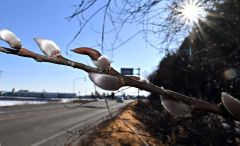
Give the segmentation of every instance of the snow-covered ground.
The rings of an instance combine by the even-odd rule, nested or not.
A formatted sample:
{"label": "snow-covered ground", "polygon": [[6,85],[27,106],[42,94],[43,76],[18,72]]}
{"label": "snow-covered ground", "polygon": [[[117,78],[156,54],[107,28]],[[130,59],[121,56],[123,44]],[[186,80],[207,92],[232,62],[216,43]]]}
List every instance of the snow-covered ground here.
{"label": "snow-covered ground", "polygon": [[[43,101],[33,100],[34,101],[28,100],[0,100],[0,107],[7,106],[21,105],[32,104],[44,104],[49,103],[49,101]],[[58,100],[60,99],[55,99],[56,102],[63,103],[71,102],[74,100],[72,99],[62,99]],[[50,103],[51,102],[53,101],[50,101]]]}
{"label": "snow-covered ground", "polygon": [[[36,98],[33,98],[32,102],[31,100],[17,100],[18,99],[22,99],[19,97],[17,98],[16,99],[16,100],[1,100],[0,98],[0,107],[7,106],[21,105],[32,104],[45,104],[51,102],[66,103],[70,102],[74,102],[74,100],[79,100],[79,98],[73,98],[69,99],[69,98],[56,99],[52,99],[48,101],[46,100],[36,100]],[[83,100],[96,100],[94,99],[80,99]]]}
{"label": "snow-covered ground", "polygon": [[0,106],[11,106],[18,105],[33,104],[45,104],[49,102],[45,101],[19,101],[5,100],[1,100],[0,102]]}
{"label": "snow-covered ground", "polygon": [[64,103],[71,102],[75,99],[64,98],[59,101],[59,102]]}

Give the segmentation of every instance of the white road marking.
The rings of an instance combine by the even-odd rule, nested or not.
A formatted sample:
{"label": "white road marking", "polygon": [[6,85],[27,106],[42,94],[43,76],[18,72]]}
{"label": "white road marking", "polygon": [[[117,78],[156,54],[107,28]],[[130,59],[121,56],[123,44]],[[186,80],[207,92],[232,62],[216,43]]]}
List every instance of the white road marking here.
{"label": "white road marking", "polygon": [[66,133],[66,131],[62,131],[54,135],[40,141],[36,143],[32,144],[32,146],[38,146],[48,141],[50,141],[50,140],[62,135]]}
{"label": "white road marking", "polygon": [[93,116],[84,122],[83,122],[72,127],[67,130],[62,131],[51,136],[47,138],[33,144],[31,145],[34,146],[38,146],[49,141],[62,135],[68,132],[69,131],[71,131],[78,127],[79,127],[86,124],[86,122],[87,124],[89,120],[93,120],[92,119],[97,117],[101,115],[102,114],[106,113],[108,111],[105,111],[101,113],[96,114],[98,115]]}

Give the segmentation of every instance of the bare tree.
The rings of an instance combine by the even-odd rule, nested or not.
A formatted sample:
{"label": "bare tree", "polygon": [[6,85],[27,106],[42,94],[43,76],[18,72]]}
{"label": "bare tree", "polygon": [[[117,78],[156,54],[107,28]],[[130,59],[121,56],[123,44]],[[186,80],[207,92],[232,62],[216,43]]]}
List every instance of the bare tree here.
{"label": "bare tree", "polygon": [[[119,48],[126,43],[137,36],[142,35],[145,40],[147,44],[154,48],[164,51],[168,51],[180,45],[185,37],[188,36],[193,27],[197,27],[196,22],[188,22],[192,20],[186,20],[183,15],[183,10],[188,0],[174,0],[170,1],[166,0],[120,0],[122,1],[110,0],[101,1],[97,0],[81,0],[79,4],[74,6],[75,10],[72,15],[67,18],[67,20],[77,19],[80,25],[79,30],[76,34],[71,42],[75,40],[82,32],[88,25],[92,26],[93,31],[100,33],[101,38],[99,44],[102,50],[113,50]],[[205,0],[198,2],[193,0],[194,4],[200,7],[206,11],[213,9],[215,4],[217,0]],[[100,26],[93,25],[91,21],[95,21],[100,18],[101,23],[99,21]],[[136,29],[126,33],[128,26],[135,26]],[[107,36],[113,35],[115,39],[113,40],[107,40]],[[199,14],[199,17],[203,18],[207,12]],[[189,23],[193,23],[193,25],[189,25]]]}

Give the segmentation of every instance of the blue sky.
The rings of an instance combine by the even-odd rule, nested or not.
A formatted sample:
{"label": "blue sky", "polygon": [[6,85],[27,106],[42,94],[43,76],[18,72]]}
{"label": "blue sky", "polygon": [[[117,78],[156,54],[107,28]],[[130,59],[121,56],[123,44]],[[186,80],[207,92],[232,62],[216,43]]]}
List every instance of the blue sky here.
{"label": "blue sky", "polygon": [[[53,40],[62,48],[62,55],[72,60],[78,61],[87,64],[92,65],[91,61],[88,57],[70,53],[66,56],[66,47],[79,29],[79,24],[77,20],[67,21],[66,18],[72,14],[74,10],[71,6],[80,2],[76,0],[69,1],[49,0],[34,1],[30,0],[23,0],[19,1],[13,0],[0,1],[0,7],[1,11],[0,18],[0,29],[8,29],[15,33],[21,40],[24,47],[34,52],[42,54],[40,50],[32,39],[36,37],[40,37]],[[64,92],[72,92],[74,87],[76,92],[80,93],[82,95],[94,92],[94,86],[88,78],[85,80],[80,78],[87,77],[86,73],[80,70],[58,65],[47,63],[39,63],[31,59],[0,53],[0,71],[2,71],[0,79],[0,90],[5,90],[9,91],[15,88],[15,90],[26,89],[33,91]],[[109,57],[113,61],[112,66],[119,71],[121,67],[126,67],[141,68],[141,75],[145,76],[155,70],[159,62],[163,56],[158,50],[149,47],[145,42],[142,36],[138,36],[130,42],[116,50],[112,52],[104,52],[104,55]],[[100,39],[99,35],[92,31],[90,27],[85,29],[81,35],[70,45],[70,49],[82,46],[94,47]],[[100,24],[101,17],[94,19],[94,25]],[[127,91],[128,94],[136,93],[136,89],[132,89]],[[129,26],[129,30],[126,31],[125,34],[132,31],[134,26]],[[0,46],[7,46],[7,44],[1,41]],[[100,50],[102,48],[98,47],[94,49]],[[73,84],[75,79],[75,87]]]}

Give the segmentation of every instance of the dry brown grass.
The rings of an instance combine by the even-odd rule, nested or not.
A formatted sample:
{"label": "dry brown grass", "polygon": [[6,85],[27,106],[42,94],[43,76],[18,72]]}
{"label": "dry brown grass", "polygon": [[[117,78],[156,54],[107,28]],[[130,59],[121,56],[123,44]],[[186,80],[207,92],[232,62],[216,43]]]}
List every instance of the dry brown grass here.
{"label": "dry brown grass", "polygon": [[[133,109],[137,102],[133,102],[135,103],[130,104],[121,114],[112,121],[108,121],[108,122],[100,126],[100,128],[95,136],[90,141],[82,143],[81,145],[85,145],[104,146],[108,145],[111,146],[139,146],[144,145],[143,141],[141,139],[142,139],[151,146],[156,146],[163,145],[160,141],[153,138],[146,128],[147,128],[142,122],[137,119],[136,118],[136,114]],[[130,129],[130,128],[134,129],[138,134],[141,138],[138,137],[135,132]]]}

